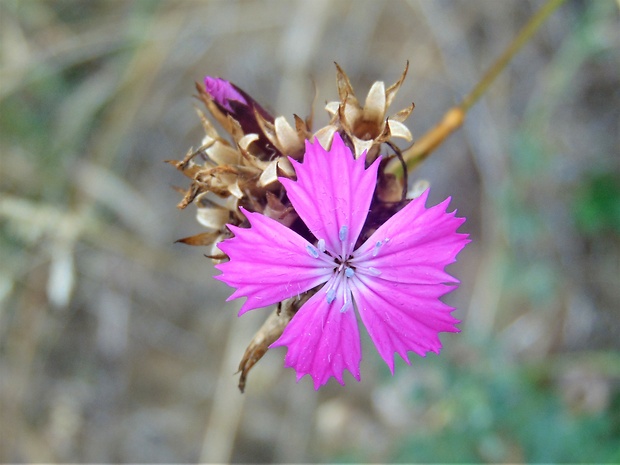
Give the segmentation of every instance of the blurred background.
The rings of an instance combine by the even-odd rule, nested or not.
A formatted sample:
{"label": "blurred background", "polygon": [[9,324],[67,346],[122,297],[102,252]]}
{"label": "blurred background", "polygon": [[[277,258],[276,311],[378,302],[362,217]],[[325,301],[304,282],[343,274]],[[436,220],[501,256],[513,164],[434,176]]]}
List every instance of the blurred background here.
{"label": "blurred background", "polygon": [[231,289],[211,278],[215,270],[202,251],[173,241],[202,231],[192,207],[180,212],[175,186],[188,187],[188,181],[164,160],[180,158],[203,137],[195,110],[194,83],[207,74],[231,80],[276,115],[306,117],[314,107],[316,129],[328,121],[323,104],[337,97],[334,60],[345,69],[361,99],[375,80],[395,82],[409,59],[409,74],[392,107],[391,114],[415,101],[416,109],[407,123],[417,139],[472,88],[543,1],[532,1],[326,1],[154,1],[1,0],[0,5],[0,462],[620,462],[620,41],[618,1],[567,1],[531,40],[469,114],[464,127],[450,138],[409,179],[431,181],[433,204],[452,195],[452,206],[469,219],[462,228],[473,241],[450,269],[463,285],[444,299],[456,308],[463,333],[443,335],[443,353],[398,364],[393,378],[366,336],[361,384],[347,374],[345,388],[332,381],[317,393],[308,378],[296,384],[293,370],[283,368],[284,348],[271,350],[251,372],[245,394],[239,394],[235,370],[247,344],[270,310],[257,310],[237,319],[239,302],[224,302]]}

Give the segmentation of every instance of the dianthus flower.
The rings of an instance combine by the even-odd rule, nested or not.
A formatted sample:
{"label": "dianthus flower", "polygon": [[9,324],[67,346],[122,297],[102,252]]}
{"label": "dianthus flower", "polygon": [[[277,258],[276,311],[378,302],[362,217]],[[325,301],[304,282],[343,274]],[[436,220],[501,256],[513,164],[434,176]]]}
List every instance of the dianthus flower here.
{"label": "dianthus flower", "polygon": [[356,248],[367,218],[376,186],[380,158],[365,169],[365,155],[356,159],[336,132],[330,150],[323,149],[318,142],[307,142],[303,163],[292,160],[297,180],[280,178],[291,204],[316,240],[311,243],[293,230],[266,216],[242,209],[251,227],[245,228],[229,225],[234,237],[220,243],[219,247],[231,260],[215,266],[223,273],[215,277],[236,289],[229,299],[247,297],[238,314],[280,302],[316,288],[315,292],[293,317],[280,337],[271,346],[288,346],[284,364],[296,370],[298,380],[307,374],[311,375],[316,390],[333,376],[342,385],[344,370],[348,370],[356,380],[360,380],[361,345],[356,313],[360,317],[379,353],[393,373],[395,352],[409,364],[408,350],[423,356],[430,351],[438,353],[441,348],[439,332],[458,332],[457,321],[450,313],[453,309],[438,298],[456,288],[456,280],[444,271],[468,241],[467,235],[455,232],[465,219],[446,212],[449,198],[437,206],[425,208],[428,192],[413,200],[384,223]]}

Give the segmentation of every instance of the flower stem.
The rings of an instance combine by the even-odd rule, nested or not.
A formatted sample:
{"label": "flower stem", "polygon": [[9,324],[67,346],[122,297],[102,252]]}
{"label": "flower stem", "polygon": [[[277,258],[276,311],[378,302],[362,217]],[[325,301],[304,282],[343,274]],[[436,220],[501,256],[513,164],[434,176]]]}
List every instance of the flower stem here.
{"label": "flower stem", "polygon": [[[463,124],[467,112],[480,98],[517,53],[529,40],[545,21],[565,0],[548,0],[530,19],[511,43],[502,54],[487,71],[474,88],[459,104],[447,111],[441,122],[432,128],[412,145],[403,151],[403,158],[409,171],[415,168],[423,161],[451,134]],[[395,161],[386,166],[386,172],[393,174],[400,178],[404,176],[402,164]]]}

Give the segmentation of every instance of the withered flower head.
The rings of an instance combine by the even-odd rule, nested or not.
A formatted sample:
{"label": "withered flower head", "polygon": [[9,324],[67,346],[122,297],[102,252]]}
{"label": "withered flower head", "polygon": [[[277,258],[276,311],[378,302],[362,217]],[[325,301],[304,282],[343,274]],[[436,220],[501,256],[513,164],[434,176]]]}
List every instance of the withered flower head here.
{"label": "withered flower head", "polygon": [[[180,240],[192,245],[212,245],[230,236],[226,223],[238,225],[246,220],[239,210],[239,206],[266,214],[278,220],[281,214],[272,206],[279,201],[285,211],[287,200],[278,176],[294,178],[295,174],[289,159],[302,160],[305,140],[317,139],[324,147],[329,147],[336,132],[341,133],[358,158],[366,150],[368,163],[374,161],[380,152],[381,144],[396,136],[411,140],[411,134],[403,123],[413,109],[413,105],[387,118],[387,110],[406,75],[407,67],[398,81],[386,89],[383,82],[378,81],[371,87],[363,107],[359,104],[349,80],[343,70],[336,64],[340,101],[327,103],[326,109],[332,116],[329,124],[313,133],[309,122],[294,114],[294,126],[283,116],[274,117],[246,92],[227,80],[209,76],[205,77],[204,85],[196,84],[197,97],[205,106],[211,115],[227,133],[226,139],[220,136],[215,127],[201,111],[197,110],[206,134],[197,150],[191,149],[183,160],[171,163],[193,180],[178,207],[185,208],[192,202],[198,206],[198,221],[209,229],[208,233]],[[394,203],[402,199],[403,184],[382,175],[379,180],[378,195],[381,200]],[[211,254],[217,261],[225,257],[214,248]],[[295,216],[294,211],[285,213],[287,223]]]}
{"label": "withered flower head", "polygon": [[332,116],[332,120],[328,126],[321,131],[332,135],[336,131],[344,131],[353,145],[355,156],[359,157],[365,151],[370,162],[378,156],[381,144],[395,137],[411,141],[412,136],[409,130],[403,123],[409,116],[414,108],[414,104],[386,118],[387,111],[404,80],[408,69],[408,63],[399,80],[386,89],[382,81],[375,82],[370,89],[363,106],[359,103],[349,79],[342,69],[336,63],[338,89],[340,100],[328,103],[325,108]]}

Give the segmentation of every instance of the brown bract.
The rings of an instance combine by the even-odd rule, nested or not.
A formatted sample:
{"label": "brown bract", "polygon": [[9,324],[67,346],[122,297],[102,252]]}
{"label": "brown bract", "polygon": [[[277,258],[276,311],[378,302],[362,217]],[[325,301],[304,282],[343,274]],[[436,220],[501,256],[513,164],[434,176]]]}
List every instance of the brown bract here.
{"label": "brown bract", "polygon": [[269,316],[258,331],[256,332],[246,350],[239,364],[238,370],[240,377],[238,387],[243,394],[245,387],[248,373],[251,369],[263,356],[268,350],[270,345],[278,339],[282,334],[287,325],[298,310],[309,298],[308,293],[300,299],[290,299],[278,305]]}
{"label": "brown bract", "polygon": [[[263,111],[253,110],[254,124],[249,126],[246,120],[244,125],[258,128],[259,133],[246,133],[242,125],[229,114],[225,115],[204,91],[199,97],[212,115],[229,135],[229,140],[220,137],[216,129],[202,111],[197,109],[205,134],[201,144],[197,149],[191,149],[181,161],[168,161],[193,181],[178,206],[181,210],[193,202],[197,207],[197,220],[214,234],[193,236],[182,240],[185,244],[214,246],[231,235],[225,224],[240,225],[246,220],[239,210],[240,205],[252,211],[259,211],[271,216],[265,209],[283,194],[278,176],[294,177],[294,172],[289,160],[282,154],[292,146],[287,126],[270,121]],[[225,257],[213,246],[209,254],[217,261]],[[261,127],[274,128],[272,132],[262,131]],[[298,143],[302,148],[304,139],[300,137]],[[278,132],[276,127],[286,127]],[[209,238],[213,240],[207,244]]]}

